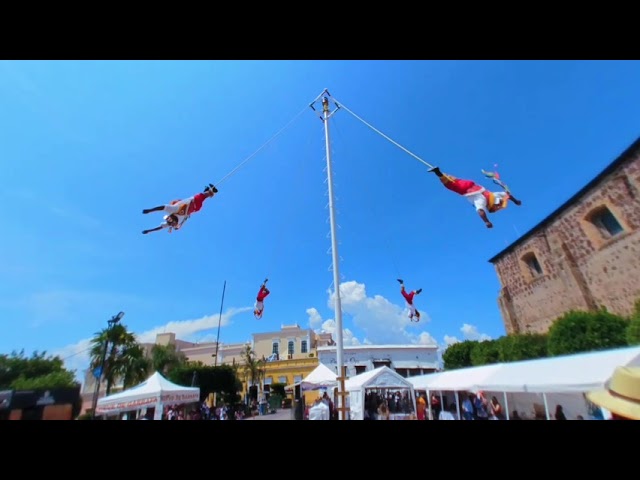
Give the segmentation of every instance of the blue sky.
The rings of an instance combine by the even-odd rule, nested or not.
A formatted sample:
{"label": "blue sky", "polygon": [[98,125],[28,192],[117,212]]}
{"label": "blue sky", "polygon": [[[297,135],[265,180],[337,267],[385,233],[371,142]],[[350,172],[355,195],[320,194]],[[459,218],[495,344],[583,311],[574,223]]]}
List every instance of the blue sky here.
{"label": "blue sky", "polygon": [[[0,267],[0,352],[46,350],[69,358],[71,368],[85,368],[87,340],[120,310],[127,312],[123,322],[143,340],[152,340],[156,331],[175,331],[181,339],[201,342],[215,339],[223,283],[227,280],[221,342],[249,341],[252,333],[278,330],[283,323],[334,331],[329,293],[332,283],[323,126],[310,109],[220,185],[220,192],[178,232],[140,233],[158,224],[163,214],[142,215],[140,210],[200,192],[206,183],[216,183],[268,141],[326,87],[339,102],[408,149],[447,172],[491,185],[479,172],[495,165],[523,204],[492,216],[493,230],[486,229],[469,202],[444,189],[426,167],[342,109],[330,121],[337,198],[345,336],[345,343],[438,343],[442,346],[457,339],[499,337],[505,333],[496,300],[500,284],[488,259],[549,214],[621,153],[638,135],[640,63],[628,61],[76,61],[0,61],[0,167],[6,224],[0,243],[4,255]],[[426,314],[420,324],[409,323],[396,280],[401,275],[409,289],[424,288],[416,304]],[[267,275],[271,291],[262,320],[255,320],[251,311],[259,285]]]}

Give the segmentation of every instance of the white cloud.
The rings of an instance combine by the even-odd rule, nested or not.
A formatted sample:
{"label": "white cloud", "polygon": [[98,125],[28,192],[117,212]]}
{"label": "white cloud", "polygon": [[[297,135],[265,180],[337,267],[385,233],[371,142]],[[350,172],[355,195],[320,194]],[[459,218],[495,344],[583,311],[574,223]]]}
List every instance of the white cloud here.
{"label": "white cloud", "polygon": [[[407,344],[438,345],[442,351],[450,345],[461,341],[458,337],[451,335],[444,335],[443,342],[439,342],[425,329],[415,333],[415,329],[422,329],[430,320],[429,316],[420,306],[420,297],[416,297],[416,306],[422,315],[419,323],[411,322],[408,317],[409,310],[406,306],[395,303],[380,295],[367,296],[365,284],[354,281],[347,281],[340,285],[341,302],[343,314],[350,316],[355,326],[363,330],[365,338],[361,340],[355,337],[351,330],[343,328],[343,345],[372,344]],[[334,319],[323,320],[317,309],[313,307],[306,310],[309,320],[309,325],[317,331],[331,333],[335,340],[336,323]],[[460,330],[463,340],[490,340],[490,336],[480,332],[476,326],[464,322]],[[333,312],[334,308],[335,295],[333,291],[328,289],[328,306]]]}
{"label": "white cloud", "polygon": [[[155,327],[142,333],[136,335],[139,342],[146,343],[153,343],[158,333],[170,332],[176,334],[176,338],[187,341],[197,341],[201,342],[201,338],[197,339],[193,337],[196,333],[216,328],[218,324],[219,314],[215,314],[202,317],[198,319],[181,321],[173,321],[161,326]],[[221,327],[228,325],[232,317],[238,314],[252,310],[252,307],[244,307],[240,308],[229,308],[222,316],[220,322]]]}
{"label": "white cloud", "polygon": [[[135,334],[138,341],[142,343],[154,343],[157,334],[166,332],[175,333],[177,339],[201,343],[209,341],[215,341],[215,336],[209,335],[195,339],[197,333],[216,328],[218,324],[219,314],[205,316],[198,319],[170,322],[162,326],[158,326],[143,332]],[[91,345],[91,339],[84,339],[50,353],[57,355],[64,359],[65,367],[70,370],[75,370],[77,379],[82,382],[84,378],[84,373],[89,364],[89,352]],[[243,307],[241,308],[230,308],[222,315],[220,323],[221,327],[229,324],[233,316],[251,310],[253,307]]]}
{"label": "white cloud", "polygon": [[316,328],[320,326],[322,322],[322,318],[317,309],[315,308],[309,308],[305,311],[309,317],[309,323],[311,327],[312,328]]}
{"label": "white cloud", "polygon": [[[409,328],[420,328],[429,321],[428,314],[420,308],[418,299],[416,305],[422,315],[419,323],[411,322],[408,316],[408,309],[404,306],[393,303],[379,294],[372,297],[367,296],[365,284],[354,281],[347,281],[340,284],[340,295],[343,314],[350,316],[355,326],[363,330],[365,334],[365,338],[361,340],[355,337],[351,330],[343,328],[343,345],[372,344],[437,344],[433,336],[424,330],[417,333],[410,332]],[[306,310],[309,317],[309,325],[317,331],[331,333],[335,340],[336,324],[334,319],[323,320],[317,309],[312,307]],[[328,308],[334,309],[335,293],[328,288]]]}
{"label": "white cloud", "polygon": [[[470,324],[464,323],[460,330],[463,340],[480,341],[491,340],[492,337],[484,333],[480,333],[477,327]],[[445,335],[444,340],[445,348],[453,344],[461,342],[461,340],[454,336]]]}

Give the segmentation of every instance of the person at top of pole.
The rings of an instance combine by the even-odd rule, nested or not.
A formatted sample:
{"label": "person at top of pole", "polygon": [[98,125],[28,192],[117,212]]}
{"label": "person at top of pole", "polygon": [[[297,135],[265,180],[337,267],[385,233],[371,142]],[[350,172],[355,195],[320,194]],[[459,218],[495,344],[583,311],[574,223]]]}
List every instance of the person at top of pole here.
{"label": "person at top of pole", "polygon": [[153,212],[162,211],[167,212],[164,218],[164,222],[156,228],[145,230],[141,233],[146,234],[168,228],[170,232],[173,229],[179,229],[186,219],[192,214],[200,211],[206,199],[214,196],[219,191],[212,183],[205,187],[203,192],[183,200],[181,199],[172,201],[169,204],[157,206],[149,209],[143,209],[142,214],[148,214]]}
{"label": "person at top of pole", "polygon": [[496,192],[492,192],[470,180],[460,179],[450,175],[442,173],[439,167],[432,167],[428,169],[435,174],[446,188],[467,198],[475,207],[480,217],[484,222],[487,228],[492,228],[493,226],[486,213],[495,213],[507,207],[509,200],[518,206],[522,204],[510,191]]}

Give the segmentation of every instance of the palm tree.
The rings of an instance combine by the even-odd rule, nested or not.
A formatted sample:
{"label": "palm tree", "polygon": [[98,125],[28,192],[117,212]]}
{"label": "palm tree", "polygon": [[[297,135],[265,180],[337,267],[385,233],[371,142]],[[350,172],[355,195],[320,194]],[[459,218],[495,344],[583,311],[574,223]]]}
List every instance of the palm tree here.
{"label": "palm tree", "polygon": [[126,389],[136,385],[144,381],[148,376],[151,365],[150,360],[146,357],[144,349],[141,345],[135,344],[125,348],[123,352],[122,362],[119,366],[119,373],[123,380],[123,388]]}
{"label": "palm tree", "polygon": [[157,344],[152,347],[151,354],[151,366],[153,370],[158,372],[162,375],[165,376],[169,374],[171,370],[186,363],[186,356],[181,352],[177,351],[175,344],[163,345],[157,345]]}
{"label": "palm tree", "polygon": [[106,395],[108,396],[115,382],[127,372],[126,366],[130,363],[126,356],[136,351],[132,349],[137,343],[134,335],[122,324],[116,324],[97,332],[91,342],[92,345],[90,353],[90,366],[92,370],[101,366],[106,343],[108,348],[104,364],[104,369],[102,373],[102,377],[106,383]]}
{"label": "palm tree", "polygon": [[249,391],[249,380],[252,386],[260,382],[260,378],[264,375],[263,368],[263,364],[264,362],[256,358],[256,354],[252,349],[250,345],[246,345],[245,350],[243,353],[244,363],[243,368],[245,380],[247,383],[247,391]]}

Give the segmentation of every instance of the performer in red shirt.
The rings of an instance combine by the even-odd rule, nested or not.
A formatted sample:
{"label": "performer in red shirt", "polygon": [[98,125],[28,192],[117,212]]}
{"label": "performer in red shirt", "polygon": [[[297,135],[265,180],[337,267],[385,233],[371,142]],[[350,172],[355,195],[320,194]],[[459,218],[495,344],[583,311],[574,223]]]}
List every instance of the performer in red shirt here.
{"label": "performer in red shirt", "polygon": [[261,286],[256,298],[256,301],[254,309],[254,315],[256,319],[260,319],[262,317],[264,309],[264,301],[266,297],[270,294],[270,291],[266,288],[266,284],[268,280],[266,278]]}
{"label": "performer in red shirt", "polygon": [[142,213],[145,214],[158,211],[164,211],[168,213],[164,218],[164,222],[156,228],[145,230],[141,233],[146,234],[152,232],[161,230],[168,227],[170,233],[174,229],[179,229],[189,217],[192,214],[200,211],[205,200],[214,196],[219,191],[211,183],[205,188],[203,193],[199,193],[185,200],[174,200],[168,204],[159,206],[149,209],[144,209]]}
{"label": "performer in red shirt", "polygon": [[467,198],[475,207],[477,212],[488,228],[494,227],[487,217],[487,213],[495,213],[507,207],[509,199],[520,207],[521,201],[515,198],[509,191],[499,192],[490,192],[483,187],[470,180],[459,179],[450,175],[443,174],[438,167],[432,167],[428,171],[435,173],[446,188]]}
{"label": "performer in red shirt", "polygon": [[420,294],[422,290],[421,288],[417,290],[407,293],[402,279],[396,279],[401,285],[401,293],[405,299],[407,303],[407,305],[410,310],[409,317],[412,322],[414,321],[414,317],[416,322],[420,322],[420,312],[416,308],[413,302],[414,296]]}

